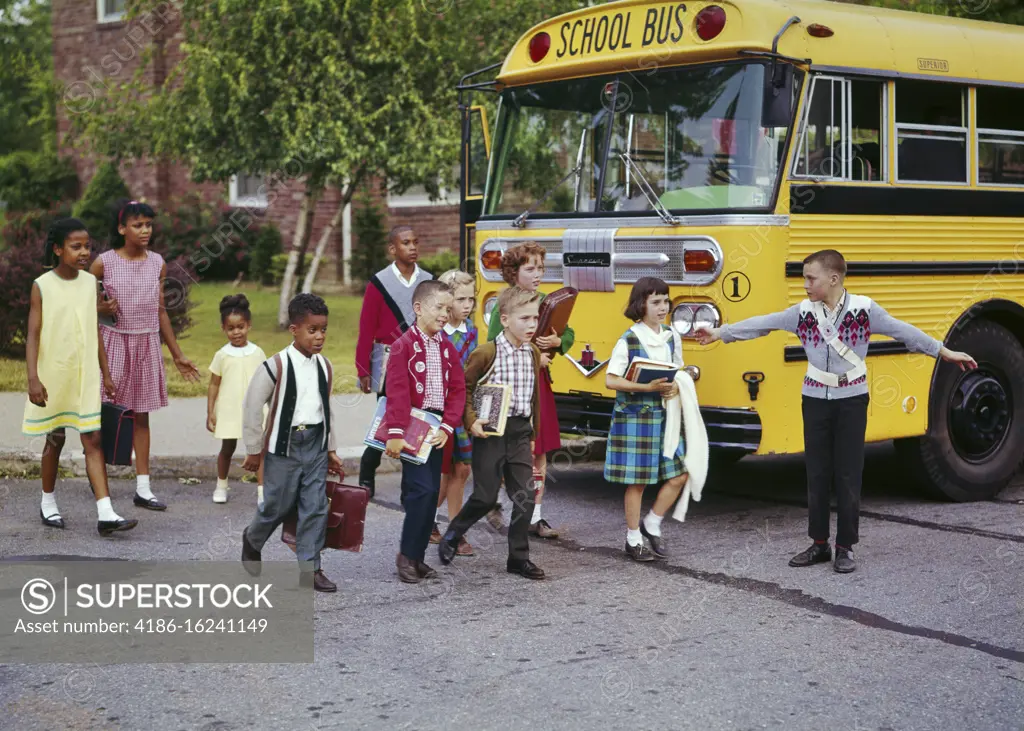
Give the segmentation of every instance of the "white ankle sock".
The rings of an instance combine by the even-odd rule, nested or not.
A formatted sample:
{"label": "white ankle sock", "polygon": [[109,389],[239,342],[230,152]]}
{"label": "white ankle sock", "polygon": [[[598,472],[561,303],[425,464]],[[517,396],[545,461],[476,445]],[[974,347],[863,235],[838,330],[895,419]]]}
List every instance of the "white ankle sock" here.
{"label": "white ankle sock", "polygon": [[649,534],[650,534],[656,537],[661,537],[661,532],[660,527],[664,516],[658,516],[651,511],[647,515],[644,520],[644,524]]}
{"label": "white ankle sock", "polygon": [[228,483],[227,478],[223,479],[217,477],[217,490],[228,490]]}
{"label": "white ankle sock", "polygon": [[44,517],[48,518],[55,517],[59,517],[60,515],[55,498],[55,493],[49,493],[41,492],[41,510]]}
{"label": "white ankle sock", "polygon": [[642,544],[643,540],[642,535],[639,529],[635,530],[627,529],[627,543],[632,546],[637,546]]}
{"label": "white ankle sock", "polygon": [[116,513],[112,507],[110,496],[97,500],[96,504],[98,520],[105,521],[116,521],[122,518]]}
{"label": "white ankle sock", "polygon": [[146,475],[137,475],[137,484],[136,493],[145,500],[153,499],[155,497],[150,488],[150,477],[147,473]]}
{"label": "white ankle sock", "polygon": [[541,504],[537,503],[535,505],[531,523],[538,523],[541,519],[541,508],[542,508]]}

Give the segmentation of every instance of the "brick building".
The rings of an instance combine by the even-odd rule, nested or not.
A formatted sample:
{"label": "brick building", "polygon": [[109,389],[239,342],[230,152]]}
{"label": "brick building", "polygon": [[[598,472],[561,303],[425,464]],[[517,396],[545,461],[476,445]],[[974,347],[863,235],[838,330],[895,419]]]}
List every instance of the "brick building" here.
{"label": "brick building", "polygon": [[[129,23],[124,21],[125,0],[52,0],[55,74],[66,90],[62,104],[58,104],[58,141],[61,153],[72,157],[83,188],[96,170],[98,162],[71,149],[67,143],[71,115],[83,112],[111,85],[130,80],[138,68],[143,50],[152,47],[153,59],[147,71],[147,81],[155,85],[162,84],[180,58],[182,33],[172,2],[166,3],[165,10]],[[241,173],[228,184],[191,183],[187,169],[167,162],[146,161],[122,167],[121,173],[133,195],[159,208],[196,191],[209,201],[222,200],[257,213],[274,222],[281,231],[286,249],[290,244],[303,198],[300,181],[288,181],[260,197],[263,180]],[[371,200],[385,215],[387,226],[405,223],[414,224],[423,247],[422,256],[443,250],[458,251],[458,206],[446,201],[430,201],[424,189],[414,189],[401,196],[388,195],[379,183],[366,185]],[[344,261],[358,243],[351,232],[352,210],[364,197],[358,193],[329,245],[329,260],[320,270],[320,279],[349,283]],[[318,203],[313,222],[310,253],[337,208],[339,192],[329,190]]]}

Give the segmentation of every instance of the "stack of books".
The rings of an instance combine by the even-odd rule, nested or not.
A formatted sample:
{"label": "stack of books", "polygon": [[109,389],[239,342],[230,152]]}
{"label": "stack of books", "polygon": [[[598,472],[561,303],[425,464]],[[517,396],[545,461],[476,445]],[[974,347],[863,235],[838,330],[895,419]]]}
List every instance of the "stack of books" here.
{"label": "stack of books", "polygon": [[511,385],[486,383],[478,385],[474,393],[473,406],[478,419],[483,419],[485,423],[482,428],[486,433],[503,436],[510,408],[512,389]]}
{"label": "stack of books", "polygon": [[[441,419],[437,415],[412,407],[410,423],[405,432],[404,438],[409,447],[402,451],[400,458],[413,464],[421,465],[426,463],[433,448],[429,441],[441,427]],[[384,424],[384,417],[386,409],[386,396],[378,400],[376,410],[363,443],[372,448],[384,451],[388,439],[387,430]]]}
{"label": "stack of books", "polygon": [[662,378],[673,381],[680,368],[677,364],[639,357],[632,360],[625,376],[626,380],[637,383],[646,384]]}

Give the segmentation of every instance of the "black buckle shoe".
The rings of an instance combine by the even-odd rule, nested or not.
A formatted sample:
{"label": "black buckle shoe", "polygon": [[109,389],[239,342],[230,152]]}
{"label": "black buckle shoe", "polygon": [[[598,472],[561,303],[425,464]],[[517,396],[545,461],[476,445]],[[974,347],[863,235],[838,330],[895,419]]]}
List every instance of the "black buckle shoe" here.
{"label": "black buckle shoe", "polygon": [[450,564],[457,551],[459,541],[450,530],[442,538],[438,545],[438,552],[439,558],[443,565]]}
{"label": "black buckle shoe", "polygon": [[827,543],[821,544],[815,543],[810,547],[794,556],[789,562],[789,566],[794,567],[805,567],[820,563],[829,562],[832,558],[832,552],[830,547]]}
{"label": "black buckle shoe", "polygon": [[850,573],[856,570],[856,565],[853,556],[852,550],[841,547],[837,545],[836,547],[834,565],[834,571],[838,573]]}
{"label": "black buckle shoe", "polygon": [[126,519],[122,518],[114,521],[97,521],[97,530],[101,536],[107,536],[114,532],[126,531],[134,528],[138,523],[138,519]]}
{"label": "black buckle shoe", "polygon": [[654,556],[641,540],[641,543],[635,546],[632,545],[627,542],[625,545],[625,551],[632,560],[639,562],[649,562],[654,560]]}
{"label": "black buckle shoe", "polygon": [[545,572],[529,560],[517,560],[509,559],[507,562],[507,573],[515,573],[532,580],[541,580],[545,578]]}
{"label": "black buckle shoe", "polygon": [[167,505],[156,498],[151,498],[147,499],[142,497],[136,492],[134,495],[133,500],[134,505],[156,511],[163,511],[167,509]]}
{"label": "black buckle shoe", "polygon": [[647,538],[650,544],[650,550],[657,559],[667,559],[669,555],[667,547],[667,543],[663,537],[650,534],[646,528],[643,521],[640,521],[640,533]]}
{"label": "black buckle shoe", "polygon": [[58,513],[47,517],[44,515],[42,509],[40,509],[40,517],[43,525],[56,528],[65,529],[65,523],[63,519]]}

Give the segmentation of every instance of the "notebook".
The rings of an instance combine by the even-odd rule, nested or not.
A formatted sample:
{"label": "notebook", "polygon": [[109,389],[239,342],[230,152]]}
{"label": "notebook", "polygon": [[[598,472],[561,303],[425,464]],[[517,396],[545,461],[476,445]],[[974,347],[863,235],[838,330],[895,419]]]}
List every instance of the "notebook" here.
{"label": "notebook", "polygon": [[473,405],[478,419],[483,419],[486,423],[481,427],[486,433],[503,436],[510,408],[512,389],[511,385],[486,383],[478,385],[474,393],[474,401]]}
{"label": "notebook", "polygon": [[626,380],[637,383],[646,384],[661,378],[665,378],[672,382],[680,369],[677,364],[640,357],[637,357],[632,360],[626,374]]}
{"label": "notebook", "polygon": [[[400,458],[413,464],[425,464],[430,455],[432,447],[428,440],[440,429],[441,419],[437,415],[412,407],[410,423],[406,430],[404,438],[410,448],[403,449]],[[384,424],[384,417],[386,410],[386,397],[381,397],[378,401],[374,416],[363,443],[372,448],[384,451],[388,439],[387,430]]]}

